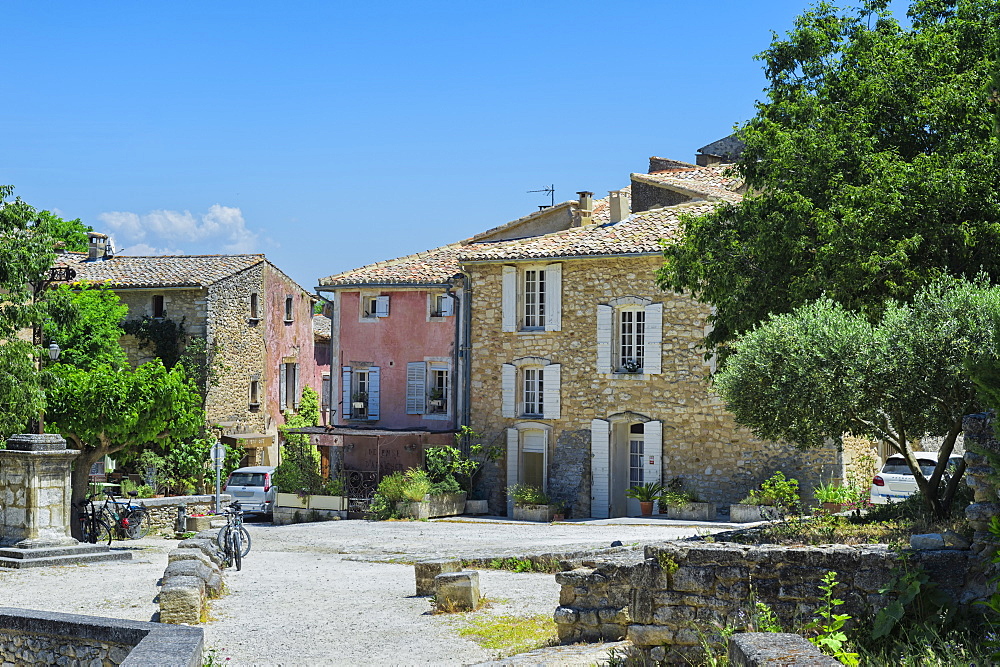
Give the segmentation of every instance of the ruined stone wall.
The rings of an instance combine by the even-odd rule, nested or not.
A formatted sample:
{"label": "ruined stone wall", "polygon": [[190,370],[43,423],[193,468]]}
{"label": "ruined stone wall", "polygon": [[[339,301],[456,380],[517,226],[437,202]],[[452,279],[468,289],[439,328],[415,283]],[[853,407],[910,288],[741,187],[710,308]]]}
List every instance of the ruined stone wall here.
{"label": "ruined stone wall", "polygon": [[[750,546],[722,543],[673,542],[647,546],[642,563],[610,562],[555,575],[561,587],[560,604],[555,615],[561,642],[628,639],[653,660],[699,659],[701,633],[708,634],[730,622],[737,622],[740,611],[746,611],[751,587],[755,598],[769,605],[789,631],[811,620],[820,602],[819,582],[829,570],[837,573],[836,597],[846,602],[838,611],[861,619],[889,602],[879,591],[890,581],[897,556],[884,545],[806,547]],[[956,604],[962,599],[969,551],[919,551],[913,558]]]}
{"label": "ruined stone wall", "polygon": [[70,638],[56,635],[8,629],[0,630],[0,660],[5,664],[28,665],[94,665],[109,666],[118,665],[125,661],[133,647],[125,644],[76,637]]}
{"label": "ruined stone wall", "polygon": [[[562,263],[562,318],[560,331],[502,332],[501,327],[501,264],[481,264],[469,266],[472,279],[472,376],[471,385],[472,427],[484,435],[482,442],[504,446],[504,430],[523,420],[502,417],[501,365],[531,355],[561,366],[561,419],[531,419],[550,425],[548,477],[549,494],[570,504],[573,518],[591,516],[591,420],[629,412],[663,423],[662,480],[682,476],[686,488],[705,501],[723,504],[735,503],[778,469],[799,480],[806,500],[819,481],[843,477],[840,455],[832,448],[802,452],[786,445],[761,440],[737,425],[706,381],[710,368],[700,348],[709,308],[685,296],[662,292],[655,284],[655,273],[662,261],[659,256],[567,260]],[[616,297],[641,296],[664,305],[662,374],[596,373],[596,307]],[[491,484],[491,511],[503,511],[506,484],[503,461],[484,470],[482,482]]]}
{"label": "ruined stone wall", "polygon": [[[128,289],[114,290],[121,302],[129,308],[126,320],[139,320],[153,315],[152,304],[153,296],[159,295],[164,297],[164,317],[183,326],[188,337],[202,337],[206,336],[207,308],[207,290],[200,288],[190,289]],[[152,345],[140,346],[140,341],[128,333],[120,338],[120,343],[128,355],[129,362],[133,365],[139,365],[155,359],[155,350]]]}

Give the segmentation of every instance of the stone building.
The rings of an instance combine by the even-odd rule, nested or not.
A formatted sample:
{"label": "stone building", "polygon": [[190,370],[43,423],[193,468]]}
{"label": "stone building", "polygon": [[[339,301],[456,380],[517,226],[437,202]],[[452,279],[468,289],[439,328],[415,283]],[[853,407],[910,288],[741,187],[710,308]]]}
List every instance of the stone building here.
{"label": "stone building", "polygon": [[[109,284],[129,310],[127,320],[171,321],[183,326],[186,341],[204,337],[218,380],[207,387],[206,412],[209,425],[221,427],[223,440],[229,446],[246,447],[245,464],[277,465],[279,453],[277,443],[278,427],[284,423],[283,411],[297,409],[304,386],[317,382],[312,309],[316,299],[265,258],[264,254],[185,256],[112,256],[106,235],[91,232],[90,253],[64,253],[59,263],[76,269],[76,281]],[[155,348],[133,335],[124,335],[121,341],[132,363],[139,364],[154,358]]]}
{"label": "stone building", "polygon": [[[630,186],[594,203],[590,192],[581,192],[578,201],[561,204],[567,214],[530,226],[523,219],[469,240],[459,255],[471,291],[471,340],[470,425],[492,442],[506,444],[506,461],[493,472],[491,506],[495,512],[503,507],[506,487],[519,481],[542,487],[551,498],[566,502],[574,517],[605,517],[638,514],[638,507],[624,495],[629,486],[679,477],[702,501],[733,503],[778,469],[799,479],[807,490],[820,481],[843,477],[843,456],[832,448],[804,453],[784,444],[762,441],[737,425],[706,381],[713,367],[700,348],[711,308],[684,295],[661,291],[654,278],[663,261],[659,241],[677,235],[680,215],[705,213],[720,201],[739,201],[741,185],[726,175],[724,165],[702,167],[652,158],[653,173],[632,175]],[[637,209],[630,212],[629,194]]]}

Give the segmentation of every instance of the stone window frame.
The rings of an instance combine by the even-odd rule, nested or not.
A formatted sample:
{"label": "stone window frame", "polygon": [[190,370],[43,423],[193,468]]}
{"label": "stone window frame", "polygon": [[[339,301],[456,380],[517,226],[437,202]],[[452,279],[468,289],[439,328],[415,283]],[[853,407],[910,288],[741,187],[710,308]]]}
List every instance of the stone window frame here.
{"label": "stone window frame", "polygon": [[[539,263],[521,264],[523,265],[504,265],[501,270],[501,329],[505,332],[516,332],[532,334],[561,330],[562,298],[562,262]],[[544,289],[538,291],[543,312],[537,315],[541,319],[529,326],[525,324],[527,304],[526,295],[526,282],[529,272],[542,272]]]}
{"label": "stone window frame", "polygon": [[254,410],[259,408],[261,403],[262,389],[260,374],[252,374],[249,379],[248,394],[248,404],[250,409]]}
{"label": "stone window frame", "polygon": [[363,291],[359,293],[359,322],[366,323],[377,322],[379,319],[388,317],[390,310],[390,296],[377,291]]}
{"label": "stone window frame", "polygon": [[166,316],[166,311],[165,304],[166,306],[165,295],[161,294],[153,294],[151,297],[151,318],[157,320],[163,320]]}
{"label": "stone window frame", "polygon": [[[381,367],[365,362],[351,362],[351,366],[341,366],[341,401],[343,420],[348,421],[376,421],[380,419]],[[353,395],[360,390],[362,377],[366,388],[367,400],[364,410],[364,414],[355,414],[353,404]]]}
{"label": "stone window frame", "polygon": [[441,322],[454,315],[454,305],[455,299],[446,292],[431,292],[427,293],[428,311],[427,322]]}
{"label": "stone window frame", "polygon": [[254,291],[249,294],[249,314],[248,321],[251,323],[257,323],[260,319],[259,292]]}
{"label": "stone window frame", "polygon": [[[549,359],[538,357],[523,357],[501,365],[502,415],[507,418],[548,419],[561,419],[561,365],[552,363]],[[541,412],[526,412],[524,391],[526,384],[525,371],[541,371]]]}

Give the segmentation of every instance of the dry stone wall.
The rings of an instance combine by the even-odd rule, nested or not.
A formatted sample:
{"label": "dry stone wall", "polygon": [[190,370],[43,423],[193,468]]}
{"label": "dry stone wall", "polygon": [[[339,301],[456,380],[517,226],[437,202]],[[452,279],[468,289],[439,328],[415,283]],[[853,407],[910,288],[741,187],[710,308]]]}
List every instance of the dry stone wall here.
{"label": "dry stone wall", "polygon": [[[885,545],[804,547],[750,546],[722,543],[674,542],[647,546],[642,562],[612,561],[555,575],[561,587],[560,605],[554,614],[561,642],[628,639],[652,660],[699,659],[701,634],[709,634],[728,622],[738,622],[738,614],[745,609],[752,588],[754,596],[771,607],[788,629],[811,619],[819,605],[819,582],[829,570],[837,572],[836,596],[846,602],[840,610],[859,619],[888,603],[879,590],[889,582],[898,559]],[[966,575],[970,551],[919,551],[913,558],[954,602],[965,601]]]}
{"label": "dry stone wall", "polygon": [[5,665],[82,665],[108,667],[120,665],[128,656],[133,646],[118,643],[78,638],[69,643],[65,637],[50,634],[11,630],[0,630],[0,660]]}
{"label": "dry stone wall", "polygon": [[[778,469],[801,481],[805,498],[816,483],[844,477],[841,455],[832,447],[803,453],[787,445],[761,440],[737,425],[706,381],[710,368],[700,348],[710,308],[687,297],[659,290],[654,277],[662,259],[658,256],[566,260],[562,264],[562,318],[560,331],[503,332],[501,328],[502,264],[470,264],[472,280],[472,378],[471,383],[472,427],[484,434],[484,442],[504,445],[504,431],[521,420],[502,417],[501,365],[523,357],[539,357],[561,366],[561,418],[532,420],[550,424],[548,486],[552,496],[569,504],[573,517],[591,516],[591,420],[628,413],[663,422],[662,478],[683,477],[686,487],[702,500],[727,505],[735,502]],[[664,305],[662,374],[597,374],[596,359],[597,339],[596,306],[627,295],[643,297]],[[492,488],[491,510],[501,512],[505,504],[505,465],[501,462],[485,471],[482,480]]]}

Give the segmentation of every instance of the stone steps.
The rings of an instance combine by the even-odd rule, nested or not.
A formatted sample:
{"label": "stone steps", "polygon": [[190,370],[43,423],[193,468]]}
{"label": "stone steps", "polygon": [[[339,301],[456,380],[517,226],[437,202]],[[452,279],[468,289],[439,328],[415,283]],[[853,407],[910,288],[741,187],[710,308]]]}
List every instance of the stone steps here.
{"label": "stone steps", "polygon": [[33,567],[125,560],[132,560],[132,551],[112,551],[105,545],[80,544],[75,546],[28,549],[0,548],[0,568],[21,569]]}

